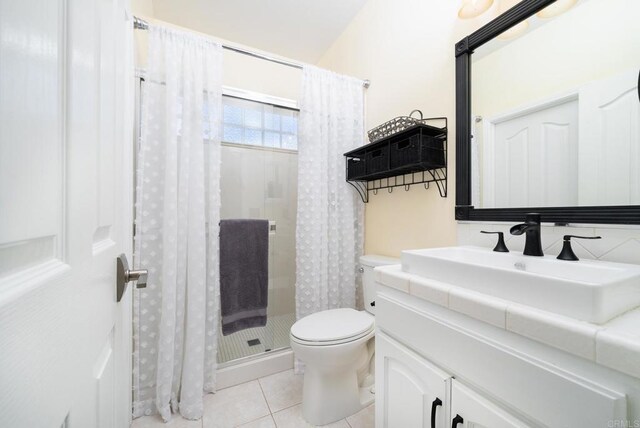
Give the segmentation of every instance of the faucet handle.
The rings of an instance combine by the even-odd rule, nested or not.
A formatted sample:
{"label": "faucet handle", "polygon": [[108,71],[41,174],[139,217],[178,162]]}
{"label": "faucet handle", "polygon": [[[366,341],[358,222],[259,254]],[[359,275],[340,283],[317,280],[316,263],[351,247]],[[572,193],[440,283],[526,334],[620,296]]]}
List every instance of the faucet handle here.
{"label": "faucet handle", "polygon": [[563,240],[563,247],[560,253],[556,258],[560,260],[573,261],[578,261],[579,259],[574,252],[571,246],[571,238],[582,239],[601,239],[601,236],[588,236],[568,235],[564,235]]}
{"label": "faucet handle", "polygon": [[503,232],[495,231],[481,231],[481,233],[486,234],[497,234],[498,236],[498,241],[496,245],[493,250],[495,252],[509,252],[504,240],[504,234]]}
{"label": "faucet handle", "polygon": [[582,239],[602,239],[602,237],[600,236],[587,236],[569,235],[564,235],[563,240],[566,241],[570,241],[571,238]]}

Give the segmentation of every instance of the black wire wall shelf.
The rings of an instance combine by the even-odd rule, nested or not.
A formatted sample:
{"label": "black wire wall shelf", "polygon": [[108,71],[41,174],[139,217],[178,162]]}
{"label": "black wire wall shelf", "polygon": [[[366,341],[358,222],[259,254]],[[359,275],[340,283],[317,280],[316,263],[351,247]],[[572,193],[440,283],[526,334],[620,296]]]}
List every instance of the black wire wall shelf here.
{"label": "black wire wall shelf", "polygon": [[[396,187],[402,187],[406,192],[413,186],[422,184],[428,190],[433,182],[436,186],[441,197],[447,197],[447,118],[443,117],[423,119],[417,124],[387,137],[345,153],[347,182],[355,188],[363,201],[368,203],[370,191],[374,195],[385,188],[391,194]],[[444,127],[433,126],[426,123],[434,121],[444,123]]]}

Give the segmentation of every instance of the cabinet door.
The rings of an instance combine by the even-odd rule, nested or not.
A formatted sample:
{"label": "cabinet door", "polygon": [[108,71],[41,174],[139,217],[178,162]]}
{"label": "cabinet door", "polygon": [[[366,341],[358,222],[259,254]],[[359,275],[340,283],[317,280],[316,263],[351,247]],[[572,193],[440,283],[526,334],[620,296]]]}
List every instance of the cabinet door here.
{"label": "cabinet door", "polygon": [[447,413],[449,382],[450,376],[429,363],[421,357],[382,333],[378,333],[376,337],[376,372],[378,373],[376,381],[376,428],[444,428],[448,420]]}
{"label": "cabinet door", "polygon": [[452,380],[451,385],[451,428],[527,428],[531,426],[524,423],[473,391],[462,385],[457,380]]}

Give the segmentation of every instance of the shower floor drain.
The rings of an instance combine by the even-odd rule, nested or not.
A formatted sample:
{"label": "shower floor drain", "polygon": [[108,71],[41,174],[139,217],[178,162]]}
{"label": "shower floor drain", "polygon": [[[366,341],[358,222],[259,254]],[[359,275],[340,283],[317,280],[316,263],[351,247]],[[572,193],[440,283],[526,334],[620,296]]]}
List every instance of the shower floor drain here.
{"label": "shower floor drain", "polygon": [[250,339],[252,340],[248,340],[247,342],[249,346],[255,346],[261,344],[260,340],[258,339]]}

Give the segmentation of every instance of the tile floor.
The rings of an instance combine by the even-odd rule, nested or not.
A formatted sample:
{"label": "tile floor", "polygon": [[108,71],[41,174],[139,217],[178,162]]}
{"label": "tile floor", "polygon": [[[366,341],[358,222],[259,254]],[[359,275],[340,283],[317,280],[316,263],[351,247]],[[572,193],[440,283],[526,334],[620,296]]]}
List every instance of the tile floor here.
{"label": "tile floor", "polygon": [[[295,375],[292,369],[232,387],[220,390],[215,394],[209,394],[204,397],[204,414],[202,419],[198,421],[191,421],[183,419],[176,414],[170,423],[164,424],[158,415],[139,418],[133,421],[132,428],[233,428],[237,427],[248,428],[300,428],[313,427],[303,419],[301,406],[302,396],[302,376]],[[374,428],[374,404],[359,412],[342,420],[325,426],[329,428]]]}

